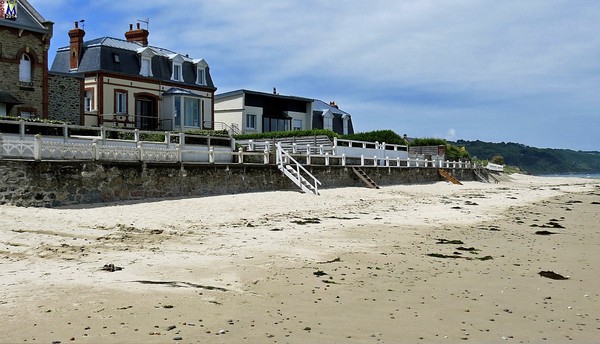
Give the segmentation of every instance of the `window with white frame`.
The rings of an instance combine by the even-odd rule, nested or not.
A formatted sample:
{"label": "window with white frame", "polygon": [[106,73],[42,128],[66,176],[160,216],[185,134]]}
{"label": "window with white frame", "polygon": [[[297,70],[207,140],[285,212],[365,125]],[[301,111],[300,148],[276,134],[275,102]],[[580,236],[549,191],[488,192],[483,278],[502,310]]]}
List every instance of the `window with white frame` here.
{"label": "window with white frame", "polygon": [[292,130],[302,130],[302,120],[300,119],[293,119],[292,128]]}
{"label": "window with white frame", "polygon": [[323,129],[328,130],[333,130],[333,114],[329,111],[328,111],[322,115],[323,117]]}
{"label": "window with white frame", "polygon": [[148,77],[153,76],[152,73],[151,62],[151,58],[147,57],[142,57],[141,62],[141,66],[140,75]]}
{"label": "window with white frame", "polygon": [[246,129],[256,130],[256,120],[257,116],[254,114],[246,114]]}
{"label": "window with white frame", "polygon": [[204,68],[199,66],[197,69],[197,78],[196,83],[200,85],[206,85],[206,72]]}
{"label": "window with white frame", "polygon": [[119,91],[115,91],[115,113],[119,113],[122,114],[127,113],[127,92]]}
{"label": "window with white frame", "polygon": [[181,62],[173,61],[172,70],[173,68],[173,73],[171,79],[175,81],[183,81],[182,72],[182,64]]}
{"label": "window with white frame", "polygon": [[84,110],[85,112],[89,112],[93,110],[93,95],[92,90],[85,90],[84,101]]}
{"label": "window with white frame", "polygon": [[19,81],[21,82],[30,83],[31,81],[31,59],[27,54],[23,54],[20,61],[19,68]]}
{"label": "window with white frame", "polygon": [[344,115],[342,116],[343,124],[343,135],[348,135],[349,127],[349,123],[350,117],[348,115]]}

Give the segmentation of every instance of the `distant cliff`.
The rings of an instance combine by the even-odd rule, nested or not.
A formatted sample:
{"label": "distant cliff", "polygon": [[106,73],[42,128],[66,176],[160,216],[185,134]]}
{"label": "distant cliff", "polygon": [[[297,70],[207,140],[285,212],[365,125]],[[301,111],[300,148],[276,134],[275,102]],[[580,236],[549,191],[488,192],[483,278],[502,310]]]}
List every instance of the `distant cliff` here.
{"label": "distant cliff", "polygon": [[495,156],[502,156],[507,165],[516,166],[529,173],[538,175],[545,174],[572,173],[600,173],[600,152],[596,151],[577,151],[565,149],[544,149],[532,147],[516,143],[493,143],[478,141],[471,141],[457,140],[456,145],[465,147],[473,158],[488,160]]}

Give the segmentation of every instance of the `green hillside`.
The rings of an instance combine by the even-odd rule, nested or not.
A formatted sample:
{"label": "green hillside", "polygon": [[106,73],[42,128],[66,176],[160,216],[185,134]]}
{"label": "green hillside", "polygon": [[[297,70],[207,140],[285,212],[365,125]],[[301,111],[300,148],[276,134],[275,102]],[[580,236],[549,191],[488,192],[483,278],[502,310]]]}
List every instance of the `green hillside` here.
{"label": "green hillside", "polygon": [[493,143],[478,141],[468,141],[460,140],[455,143],[459,146],[464,146],[471,156],[478,159],[489,160],[495,156],[500,156],[504,158],[505,164],[515,166],[531,174],[537,174],[582,173],[600,173],[600,152],[596,151],[590,152],[580,151],[576,151],[565,149],[542,149],[528,146],[516,143]]}

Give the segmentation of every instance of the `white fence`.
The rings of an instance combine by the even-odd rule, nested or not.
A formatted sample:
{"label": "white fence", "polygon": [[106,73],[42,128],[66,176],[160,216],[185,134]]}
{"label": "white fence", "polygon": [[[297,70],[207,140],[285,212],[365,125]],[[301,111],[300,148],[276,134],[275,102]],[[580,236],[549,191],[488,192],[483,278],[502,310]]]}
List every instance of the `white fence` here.
{"label": "white fence", "polygon": [[[17,121],[0,120],[0,159],[55,160],[139,161],[144,162],[178,163],[241,164],[274,164],[276,151],[272,142],[250,142],[246,149],[241,147],[235,150],[235,140],[230,138],[216,137],[169,132],[150,132],[126,129],[99,127],[88,127]],[[474,168],[470,162],[456,162],[439,159],[421,159],[409,156],[407,146],[336,139],[333,144],[280,144],[284,150],[304,165],[381,167],[398,168]],[[154,141],[157,137],[164,138],[161,142]]]}
{"label": "white fence", "polygon": [[486,167],[487,167],[488,170],[498,172],[503,172],[504,170],[504,165],[495,164],[491,163],[488,163]]}
{"label": "white fence", "polygon": [[[0,133],[0,158],[24,159],[33,160],[86,160],[119,161],[174,162],[185,162],[230,163],[234,160],[231,147],[233,141],[229,138],[216,137],[167,132],[147,132],[143,131],[100,127],[89,127],[36,123],[21,121],[9,121],[5,120],[0,122],[4,132]],[[164,138],[162,142],[143,140],[145,136],[156,138]],[[33,134],[41,132],[45,134]]]}

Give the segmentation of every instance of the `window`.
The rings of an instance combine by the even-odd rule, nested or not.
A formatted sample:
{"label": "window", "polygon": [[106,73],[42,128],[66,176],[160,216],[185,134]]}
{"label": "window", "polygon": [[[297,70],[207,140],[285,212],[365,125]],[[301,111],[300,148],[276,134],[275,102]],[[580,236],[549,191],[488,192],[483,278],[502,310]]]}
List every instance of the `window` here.
{"label": "window", "polygon": [[286,131],[288,131],[290,127],[290,119],[278,118],[263,117],[263,132]]}
{"label": "window", "polygon": [[293,123],[292,130],[302,130],[302,120],[300,119],[293,119]]}
{"label": "window", "polygon": [[85,90],[84,101],[84,110],[85,112],[89,112],[93,110],[93,95],[92,90],[91,90],[87,89],[89,90]]}
{"label": "window", "polygon": [[246,129],[249,129],[256,130],[256,118],[257,116],[253,114],[246,114]]}
{"label": "window", "polygon": [[329,130],[333,130],[333,117],[325,116],[324,117],[324,128],[322,129]]}
{"label": "window", "polygon": [[31,83],[31,60],[30,58],[27,54],[23,54],[20,61],[19,68],[19,81],[25,83]]}
{"label": "window", "polygon": [[200,127],[200,114],[199,110],[200,108],[199,104],[199,100],[194,98],[189,98],[185,97],[184,100],[184,125],[187,127]]}
{"label": "window", "polygon": [[147,77],[152,76],[151,60],[152,59],[143,57],[141,61],[141,67],[140,74]]}
{"label": "window", "polygon": [[343,123],[343,135],[348,135],[349,127],[349,121],[350,117],[347,115],[343,115],[342,117]]}
{"label": "window", "polygon": [[120,63],[120,58],[119,54],[115,53],[111,54],[113,55],[113,61],[116,63]]}
{"label": "window", "polygon": [[119,113],[122,114],[127,113],[127,92],[125,91],[115,91],[115,113]]}
{"label": "window", "polygon": [[174,102],[174,114],[175,120],[174,118],[175,126],[178,127],[181,125],[181,97],[175,97]]}
{"label": "window", "polygon": [[173,71],[172,80],[177,81],[182,81],[182,65],[179,63],[173,62]]}
{"label": "window", "polygon": [[205,69],[199,67],[197,70],[197,78],[196,83],[200,85],[206,85],[206,76]]}

